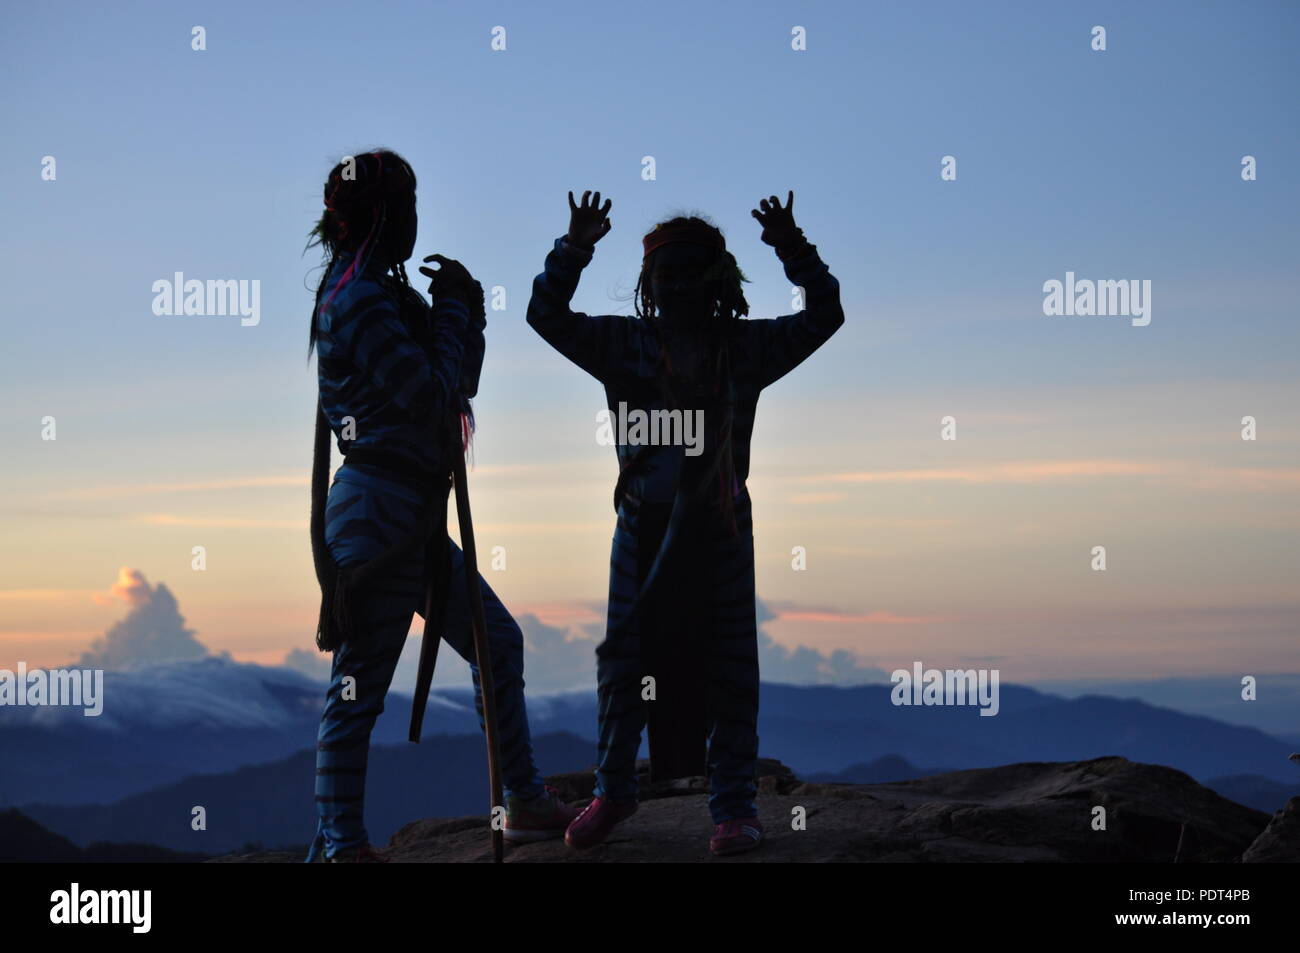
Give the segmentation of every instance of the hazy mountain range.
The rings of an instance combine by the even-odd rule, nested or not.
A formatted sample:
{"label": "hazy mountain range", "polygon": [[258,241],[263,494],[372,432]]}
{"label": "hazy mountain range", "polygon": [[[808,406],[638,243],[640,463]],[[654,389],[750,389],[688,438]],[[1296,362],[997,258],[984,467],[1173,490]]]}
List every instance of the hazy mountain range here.
{"label": "hazy mountain range", "polygon": [[[0,711],[0,806],[20,806],[23,812],[79,845],[98,840],[150,842],[183,850],[223,851],[249,843],[299,842],[311,835],[314,742],[324,690],[318,682],[292,669],[237,663],[222,657],[205,658],[105,672],[105,713],[92,719],[71,708],[8,707]],[[1283,792],[1300,793],[1300,768],[1287,760],[1293,746],[1263,732],[1147,704],[1095,695],[1069,699],[1018,686],[1001,685],[999,714],[984,718],[975,707],[894,706],[889,685],[793,686],[764,683],[761,696],[760,751],[812,779],[867,783],[1016,762],[1077,760],[1110,755],[1177,768],[1264,811],[1280,807]],[[453,816],[477,812],[486,798],[481,738],[468,689],[439,689],[431,698],[420,747],[406,741],[411,699],[391,693],[375,728],[367,817],[377,830],[420,816]],[[593,692],[530,697],[529,710],[539,769],[548,774],[587,768],[594,762],[596,717]],[[209,810],[208,832],[189,831],[190,810],[199,803]]]}

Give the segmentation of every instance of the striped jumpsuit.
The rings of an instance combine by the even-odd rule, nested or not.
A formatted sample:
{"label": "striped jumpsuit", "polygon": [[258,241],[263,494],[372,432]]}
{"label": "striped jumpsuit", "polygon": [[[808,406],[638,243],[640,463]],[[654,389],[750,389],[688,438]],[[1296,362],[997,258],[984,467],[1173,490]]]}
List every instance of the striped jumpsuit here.
{"label": "striped jumpsuit", "polygon": [[[679,446],[658,446],[628,475],[627,492],[618,508],[611,552],[606,637],[597,650],[599,740],[595,793],[617,803],[637,798],[635,762],[643,728],[649,723],[653,776],[678,776],[700,763],[710,775],[709,809],[715,823],[756,816],[757,719],[759,688],[751,502],[746,485],[755,410],[760,391],[800,364],[834,333],[844,321],[837,282],[810,243],[783,260],[786,278],[806,291],[806,310],[775,319],[741,321],[729,344],[734,392],[732,435],[735,476],[733,503],[738,535],[732,537],[706,509],[691,509],[672,547],[661,557],[656,585],[637,599],[662,543],[679,482],[698,463]],[[576,246],[559,237],[534,282],[527,320],[552,346],[604,385],[612,421],[625,401],[627,410],[662,410],[665,406],[654,383],[660,348],[656,333],[636,316],[591,316],[571,311],[569,303],[593,250]],[[670,767],[666,773],[656,767],[656,720],[667,707],[658,727]],[[628,466],[641,446],[616,442],[620,469]],[[643,701],[643,677],[654,675],[656,698]],[[692,740],[693,726],[702,728],[697,741]]]}
{"label": "striped jumpsuit", "polygon": [[[419,344],[404,321],[393,281],[376,265],[343,281],[356,256],[342,253],[328,277],[317,319],[319,382],[322,406],[343,452],[355,447],[395,451],[432,475],[437,466],[432,420],[456,406],[458,381],[470,380],[475,389],[483,355],[482,326],[465,333],[470,314],[459,301],[440,300],[432,318],[432,354]],[[386,578],[356,594],[351,609],[358,637],[333,653],[332,671],[318,735],[315,791],[319,826],[307,860],[369,842],[363,819],[364,786],[371,731],[384,701],[415,612],[423,614],[427,547],[420,547]],[[422,498],[406,476],[365,463],[345,462],[336,473],[326,500],[325,536],[332,558],[343,569],[371,559],[406,533],[421,514]],[[524,696],[522,634],[516,622],[480,575],[493,670],[504,786],[508,795],[528,799],[544,793],[544,782],[533,762]],[[443,638],[471,667],[480,728],[484,722],[478,667],[475,662],[463,553],[450,539],[451,575]],[[341,438],[345,424],[352,426],[350,443]],[[421,300],[423,322],[430,321],[429,308]],[[344,679],[351,677],[356,685],[346,692]]]}

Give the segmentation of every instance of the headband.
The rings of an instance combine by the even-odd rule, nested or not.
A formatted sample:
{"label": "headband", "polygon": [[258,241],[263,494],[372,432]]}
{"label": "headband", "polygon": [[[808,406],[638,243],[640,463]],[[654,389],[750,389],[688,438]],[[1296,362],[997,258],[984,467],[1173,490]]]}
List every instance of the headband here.
{"label": "headband", "polygon": [[[347,237],[349,224],[341,209],[348,210],[367,200],[373,201],[373,194],[378,190],[380,199],[394,193],[412,177],[405,163],[390,164],[385,168],[382,154],[378,151],[354,157],[361,172],[356,179],[343,179],[340,171],[338,178],[327,182],[324,191],[324,207],[334,215],[340,227],[340,239]],[[372,176],[368,171],[372,161],[378,164]],[[400,175],[400,181],[393,178]]]}
{"label": "headband", "polygon": [[716,230],[702,224],[687,223],[666,228],[658,227],[643,237],[643,258],[662,245],[679,242],[703,245],[725,251],[725,240]]}

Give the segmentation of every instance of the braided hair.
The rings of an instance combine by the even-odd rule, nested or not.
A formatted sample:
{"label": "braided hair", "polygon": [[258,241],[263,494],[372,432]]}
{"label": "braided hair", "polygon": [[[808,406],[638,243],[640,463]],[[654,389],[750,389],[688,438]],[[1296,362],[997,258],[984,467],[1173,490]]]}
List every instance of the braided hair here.
{"label": "braided hair", "polygon": [[[750,310],[740,284],[748,281],[731,252],[726,250],[721,231],[712,223],[696,215],[675,217],[658,223],[646,237],[658,231],[686,227],[703,228],[717,236],[719,246],[703,277],[707,298],[711,303],[710,312],[701,318],[706,354],[705,368],[712,368],[712,381],[708,391],[710,402],[721,410],[714,436],[715,453],[708,477],[716,472],[719,508],[725,524],[733,536],[737,533],[733,496],[737,488],[732,447],[732,426],[734,415],[734,394],[730,355],[730,339],[739,328],[739,318]],[[682,406],[670,382],[674,372],[664,336],[663,324],[650,279],[660,249],[656,248],[645,256],[633,295],[634,312],[654,330],[659,344],[659,354],[655,373],[666,407],[671,410]],[[633,469],[630,463],[619,476],[624,478]]]}

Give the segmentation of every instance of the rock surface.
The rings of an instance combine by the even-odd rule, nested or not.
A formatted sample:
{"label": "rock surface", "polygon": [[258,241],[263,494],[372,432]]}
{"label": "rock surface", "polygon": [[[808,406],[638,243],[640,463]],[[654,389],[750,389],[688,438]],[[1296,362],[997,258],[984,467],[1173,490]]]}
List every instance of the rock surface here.
{"label": "rock surface", "polygon": [[1245,853],[1242,858],[1243,862],[1297,862],[1300,858],[1300,796],[1289,799],[1284,807],[1276,812],[1265,830]]}
{"label": "rock surface", "polygon": [[[698,777],[641,786],[642,801],[636,814],[619,825],[606,843],[582,852],[568,848],[561,839],[506,848],[507,862],[1087,862],[1166,863],[1300,860],[1300,797],[1274,817],[1223,798],[1178,770],[1110,757],[1077,762],[1027,763],[952,772],[906,781],[865,785],[804,783],[778,761],[760,761],[758,809],[768,837],[758,850],[727,858],[714,858],[706,847],[712,827],[707,809],[707,780]],[[486,817],[417,820],[399,829],[386,848],[394,862],[486,862],[492,859]],[[576,772],[547,779],[570,803],[586,803],[593,793],[591,772]],[[288,862],[304,860],[305,850],[222,857],[214,862]],[[1106,830],[1092,829],[1097,807],[1105,808]],[[793,827],[798,816],[804,816],[804,830]]]}

